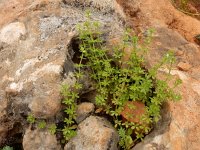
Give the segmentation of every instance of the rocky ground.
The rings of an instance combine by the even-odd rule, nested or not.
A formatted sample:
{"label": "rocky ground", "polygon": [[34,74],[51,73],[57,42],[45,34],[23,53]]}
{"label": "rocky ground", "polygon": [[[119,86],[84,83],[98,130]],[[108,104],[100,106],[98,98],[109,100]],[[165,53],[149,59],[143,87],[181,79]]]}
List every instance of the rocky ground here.
{"label": "rocky ground", "polygon": [[188,15],[189,15],[198,19],[200,19],[200,13],[199,15],[200,9],[200,1],[196,0],[182,1],[184,0],[174,0],[172,1],[175,7],[181,11],[187,14]]}
{"label": "rocky ground", "polygon": [[[130,27],[138,33],[144,32],[147,28],[154,28],[156,31],[149,55],[149,65],[152,65],[159,60],[164,53],[170,49],[174,49],[177,60],[177,67],[173,69],[172,74],[178,77],[184,82],[178,90],[182,93],[182,100],[178,102],[169,102],[163,106],[162,118],[153,131],[145,137],[144,141],[136,145],[133,150],[165,149],[176,150],[198,150],[200,145],[200,74],[200,47],[195,41],[194,37],[200,33],[200,21],[177,10],[172,4],[170,0],[105,0],[90,0],[86,1],[82,0],[0,0],[0,87],[0,147],[7,145],[13,146],[15,149],[34,150],[57,150],[61,149],[70,150],[117,150],[117,143],[119,139],[118,134],[107,119],[94,115],[95,107],[91,99],[83,100],[92,102],[82,102],[79,106],[77,112],[78,131],[77,136],[65,145],[62,145],[58,135],[50,134],[47,129],[40,130],[32,127],[27,123],[26,118],[30,113],[39,119],[45,119],[48,124],[55,123],[59,125],[63,120],[60,90],[62,83],[69,84],[73,84],[75,80],[73,76],[73,61],[75,61],[76,51],[76,45],[73,39],[77,35],[75,29],[76,24],[85,21],[85,10],[90,9],[92,13],[92,19],[99,21],[104,25],[104,29],[108,34],[106,35],[108,39],[118,36],[122,33],[125,26]],[[91,92],[89,81],[85,86],[86,92]]]}

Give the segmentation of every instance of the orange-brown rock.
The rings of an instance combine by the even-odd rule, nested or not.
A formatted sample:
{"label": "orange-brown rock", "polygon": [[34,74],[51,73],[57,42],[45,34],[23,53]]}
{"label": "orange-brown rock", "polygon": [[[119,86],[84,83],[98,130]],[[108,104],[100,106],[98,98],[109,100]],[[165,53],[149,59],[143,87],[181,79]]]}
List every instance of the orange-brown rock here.
{"label": "orange-brown rock", "polygon": [[178,68],[179,69],[183,71],[188,71],[192,66],[187,62],[180,62],[180,64],[179,62],[177,66]]}
{"label": "orange-brown rock", "polygon": [[124,120],[126,120],[130,122],[137,123],[141,123],[140,118],[141,120],[142,115],[143,117],[145,113],[145,107],[144,103],[137,101],[129,101],[125,103],[123,111],[122,110],[121,114]]}
{"label": "orange-brown rock", "polygon": [[[200,33],[200,21],[184,14],[173,7],[170,0],[126,0],[128,1],[121,0],[117,0],[118,4],[121,5],[120,11],[123,8],[126,19],[134,28],[138,28],[143,31],[150,27],[156,29],[156,32],[153,38],[153,42],[149,54],[149,65],[151,66],[160,60],[163,55],[169,50],[179,50],[185,52],[176,55],[178,62],[183,62],[187,61],[193,68],[187,67],[191,69],[191,71],[185,72],[178,70],[174,70],[170,73],[177,76],[184,82],[178,90],[182,95],[182,100],[175,103],[171,102],[166,104],[163,108],[162,118],[151,133],[141,143],[136,145],[133,150],[165,149],[174,150],[188,150],[186,149],[198,150],[200,146],[200,116],[199,118],[200,110],[200,106],[198,101],[200,98],[200,76],[199,72],[200,60],[200,47],[194,43],[194,37]],[[154,44],[159,43],[161,44]]]}

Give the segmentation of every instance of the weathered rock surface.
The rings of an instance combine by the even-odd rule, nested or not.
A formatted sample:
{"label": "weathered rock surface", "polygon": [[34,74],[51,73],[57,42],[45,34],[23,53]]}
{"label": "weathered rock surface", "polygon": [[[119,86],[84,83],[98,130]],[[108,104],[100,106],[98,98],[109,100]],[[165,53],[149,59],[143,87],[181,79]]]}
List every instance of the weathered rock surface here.
{"label": "weathered rock surface", "polygon": [[162,0],[158,1],[154,0],[144,0],[130,1],[116,0],[122,6],[117,9],[123,10],[127,21],[128,21],[130,26],[135,27],[137,31],[144,31],[148,28],[154,28],[156,31],[149,56],[149,60],[150,66],[159,61],[161,57],[169,50],[174,50],[177,58],[177,64],[181,62],[186,62],[191,65],[186,68],[187,72],[181,71],[175,68],[171,73],[181,79],[184,82],[178,90],[182,96],[182,100],[175,103],[167,103],[164,107],[162,120],[149,135],[145,137],[144,141],[136,145],[133,149],[134,150],[164,149],[175,150],[199,149],[200,144],[200,126],[199,128],[200,120],[200,107],[199,103],[200,95],[199,88],[200,80],[199,72],[200,60],[200,49],[198,45],[188,42],[187,40],[193,42],[193,37],[200,32],[200,23],[199,21],[184,14],[175,9],[171,4],[169,0]]}
{"label": "weathered rock surface", "polygon": [[19,39],[22,35],[25,35],[26,31],[25,25],[23,23],[19,22],[13,22],[15,23],[11,23],[3,28],[0,33],[0,42],[4,42],[5,43],[10,44],[14,42]]}
{"label": "weathered rock surface", "polygon": [[192,67],[189,63],[185,62],[181,62],[180,63],[179,62],[177,66],[180,70],[184,71],[187,71]]}
{"label": "weathered rock surface", "polygon": [[86,102],[82,102],[84,103],[79,104],[76,112],[77,116],[76,117],[76,122],[79,123],[89,116],[90,114],[94,112],[94,109],[95,107],[93,103]]}
{"label": "weathered rock surface", "polygon": [[[171,5],[170,0],[117,0],[116,4],[114,0],[34,0],[0,0],[0,87],[0,146],[4,145],[10,142],[10,138],[16,135],[23,133],[23,128],[26,123],[26,117],[28,113],[33,113],[36,118],[53,118],[61,109],[60,85],[64,82],[68,84],[73,84],[75,80],[73,76],[73,63],[71,60],[73,56],[71,41],[76,33],[74,30],[77,23],[82,22],[86,19],[84,15],[87,8],[91,8],[92,12],[92,19],[100,21],[105,27],[106,34],[112,38],[121,33],[123,26],[114,12],[115,11],[123,18],[125,18],[127,26],[133,27],[136,32],[145,31],[150,27],[156,28],[156,32],[152,46],[152,50],[149,54],[149,66],[160,60],[161,56],[169,49],[173,49],[176,53],[177,63],[186,62],[193,67],[188,67],[187,72],[180,71],[175,68],[171,73],[179,77],[183,82],[182,86],[178,89],[181,93],[183,98],[180,102],[174,103],[169,103],[165,105],[162,119],[153,132],[146,137],[143,142],[135,146],[134,150],[153,149],[188,150],[186,149],[198,150],[200,146],[200,114],[200,107],[199,103],[200,95],[200,47],[192,43],[195,35],[200,34],[200,21],[197,20],[178,11]],[[87,118],[79,126],[78,135],[67,144],[65,149],[75,146],[89,147],[89,149],[94,149],[90,144],[104,144],[105,147],[96,147],[104,149],[109,143],[114,150],[116,147],[117,137],[116,132],[112,132],[111,128],[102,127],[103,122],[92,116]],[[50,149],[57,144],[54,136],[49,135],[46,132],[26,130],[23,144],[25,149],[31,149],[28,144],[32,145],[36,149],[44,143],[37,142],[29,139],[46,139],[42,133],[52,140],[46,141],[42,148],[48,145],[47,149]],[[102,138],[102,134],[93,132],[93,127],[98,131],[104,128],[103,132],[108,131]],[[108,143],[104,139],[111,139],[111,132],[115,141]],[[97,126],[92,126],[87,119],[97,123]],[[87,144],[83,145],[83,139],[87,140]],[[76,144],[75,140],[80,142]]]}
{"label": "weathered rock surface", "polygon": [[35,129],[37,130],[26,129],[25,136],[24,134],[23,141],[23,149],[26,150],[61,150],[61,145],[59,145],[55,135],[51,134],[49,131],[41,130]]}
{"label": "weathered rock surface", "polygon": [[68,142],[65,147],[64,150],[108,150],[117,150],[117,144],[119,140],[118,134],[109,122],[103,118],[94,116],[87,117],[84,121],[79,124],[78,128],[77,135]]}
{"label": "weathered rock surface", "polygon": [[178,32],[185,38],[190,41],[194,42],[194,36],[198,35],[200,32],[200,21],[187,15],[186,15],[179,11],[174,8],[170,0],[159,0],[161,1],[153,0],[126,0],[128,1],[120,0],[116,0],[118,4],[117,6],[121,6],[123,7],[118,7],[118,12],[122,12],[120,14],[124,17],[125,17],[128,22],[132,22],[129,24],[133,27],[138,28],[138,30],[144,30],[144,29],[149,27],[150,26],[166,26],[166,27]]}
{"label": "weathered rock surface", "polygon": [[103,12],[112,12],[114,11],[115,1],[113,0],[86,0],[88,1],[82,0],[64,0],[66,4],[77,5],[81,5],[93,7],[102,11]]}
{"label": "weathered rock surface", "polygon": [[[5,145],[10,140],[9,132],[13,130],[15,122],[20,122],[23,128],[26,123],[26,117],[29,113],[33,114],[36,118],[53,119],[62,108],[60,91],[62,83],[69,84],[74,84],[75,78],[74,80],[73,73],[74,69],[72,60],[74,56],[73,41],[74,37],[78,35],[75,30],[76,24],[86,21],[85,12],[90,7],[92,14],[91,19],[100,21],[107,34],[106,36],[112,36],[121,32],[123,27],[122,23],[114,12],[114,0],[105,0],[106,4],[100,1],[94,0],[87,4],[83,1],[76,1],[76,5],[74,1],[54,0],[38,0],[34,1],[30,0],[10,0],[4,1],[0,0],[0,80],[0,146]],[[21,135],[23,131],[20,130]]]}

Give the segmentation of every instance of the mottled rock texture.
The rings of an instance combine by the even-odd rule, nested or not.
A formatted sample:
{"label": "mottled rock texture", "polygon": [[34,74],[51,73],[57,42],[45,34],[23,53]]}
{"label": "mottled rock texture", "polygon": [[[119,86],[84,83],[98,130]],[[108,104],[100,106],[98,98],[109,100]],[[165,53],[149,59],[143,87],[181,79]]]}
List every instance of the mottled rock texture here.
{"label": "mottled rock texture", "polygon": [[[50,135],[44,131],[33,130],[27,129],[27,124],[26,117],[31,112],[36,118],[49,119],[54,122],[59,122],[62,117],[58,117],[59,112],[62,110],[60,88],[62,83],[70,84],[74,84],[75,80],[73,73],[73,61],[74,53],[73,42],[78,33],[75,30],[75,24],[86,21],[85,10],[90,9],[92,13],[91,19],[100,21],[102,24],[108,40],[118,38],[123,31],[123,23],[132,28],[140,35],[149,28],[154,28],[156,31],[149,54],[149,66],[155,64],[168,49],[173,49],[176,55],[178,68],[174,68],[171,73],[182,80],[183,84],[177,90],[181,92],[182,96],[182,101],[174,103],[168,103],[163,106],[163,117],[153,131],[145,138],[143,142],[136,145],[133,150],[165,149],[174,150],[198,150],[200,146],[200,102],[200,47],[194,43],[194,36],[200,33],[200,21],[195,19],[180,12],[171,5],[170,0],[86,0],[0,0],[0,106],[0,147],[10,144],[13,145],[20,142],[24,139],[23,143],[24,149],[32,149],[28,146],[38,146],[32,148],[39,149],[39,146],[47,149],[59,148],[60,146],[56,144],[55,136]],[[86,135],[91,143],[96,138],[97,142],[93,142],[98,145],[101,139],[111,139],[111,128],[102,127],[102,122],[95,117],[90,116],[90,121],[96,122],[98,125],[94,126],[97,131],[103,128],[103,132],[109,131],[108,137],[97,136],[92,132],[94,136]],[[80,138],[91,130],[86,126],[87,118],[78,126],[83,130],[79,130],[78,134],[65,148],[74,145],[74,139],[79,140],[75,145],[79,144],[85,149],[83,142]],[[32,139],[44,138],[43,133],[51,140],[44,141],[44,146],[40,141]],[[190,65],[185,67],[179,63],[184,62]],[[125,60],[129,58],[129,52],[127,49]],[[116,140],[110,146],[115,149]],[[87,92],[88,82],[85,86],[85,92]],[[101,141],[105,146],[108,141]],[[114,132],[114,139],[116,139],[116,133]],[[88,143],[88,148],[93,148]],[[163,69],[162,72],[167,71]]]}
{"label": "mottled rock texture", "polygon": [[49,131],[41,130],[36,129],[36,130],[27,129],[24,135],[23,140],[23,149],[26,150],[61,150],[61,148],[60,143],[59,145],[55,135],[51,134]]}
{"label": "mottled rock texture", "polygon": [[118,149],[117,146],[119,139],[117,132],[115,130],[109,122],[105,119],[100,117],[95,116],[91,116],[87,118],[82,122],[79,125],[77,133],[77,136],[71,139],[66,145],[64,149],[65,150],[108,150],[116,150]]}
{"label": "mottled rock texture", "polygon": [[82,103],[77,106],[77,109],[76,114],[77,114],[76,118],[76,122],[79,123],[82,121],[94,112],[95,107],[93,103],[85,102]]}
{"label": "mottled rock texture", "polygon": [[[19,131],[20,135],[24,132],[27,124],[26,118],[28,114],[33,114],[35,118],[46,119],[51,119],[51,121],[59,122],[60,120],[56,116],[62,109],[60,90],[62,83],[69,84],[74,84],[75,80],[73,73],[74,70],[72,58],[76,55],[73,43],[76,36],[77,38],[76,24],[86,21],[85,10],[90,8],[92,13],[91,19],[100,21],[102,24],[102,28],[107,33],[106,37],[113,36],[119,34],[123,31],[123,27],[122,23],[114,12],[114,1],[111,0],[103,2],[94,0],[87,3],[83,1],[46,0],[5,0],[0,0],[0,80],[0,147],[7,144],[14,144],[14,141],[10,143],[9,142],[12,137],[10,133],[15,127],[15,123],[19,122],[23,129]],[[90,83],[86,83],[85,85],[86,91]],[[26,133],[26,140],[29,140]],[[31,142],[34,146],[34,141]]]}

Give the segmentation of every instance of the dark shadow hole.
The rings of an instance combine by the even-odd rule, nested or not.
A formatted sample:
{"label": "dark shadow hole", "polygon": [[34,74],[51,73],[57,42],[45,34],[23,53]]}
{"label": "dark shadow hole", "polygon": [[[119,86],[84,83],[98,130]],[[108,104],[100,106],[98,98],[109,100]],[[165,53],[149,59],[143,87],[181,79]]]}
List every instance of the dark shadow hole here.
{"label": "dark shadow hole", "polygon": [[[79,64],[81,60],[80,56],[83,54],[80,52],[80,43],[81,41],[76,37],[72,39],[71,43],[70,47],[71,45],[72,55],[72,60],[75,64]],[[88,59],[83,59],[82,62],[82,64],[86,64],[87,60]]]}
{"label": "dark shadow hole", "polygon": [[15,150],[23,150],[22,141],[23,143],[23,128],[21,123],[20,122],[16,122],[11,130],[8,131],[5,144],[3,145],[5,146],[9,146],[13,148]]}

